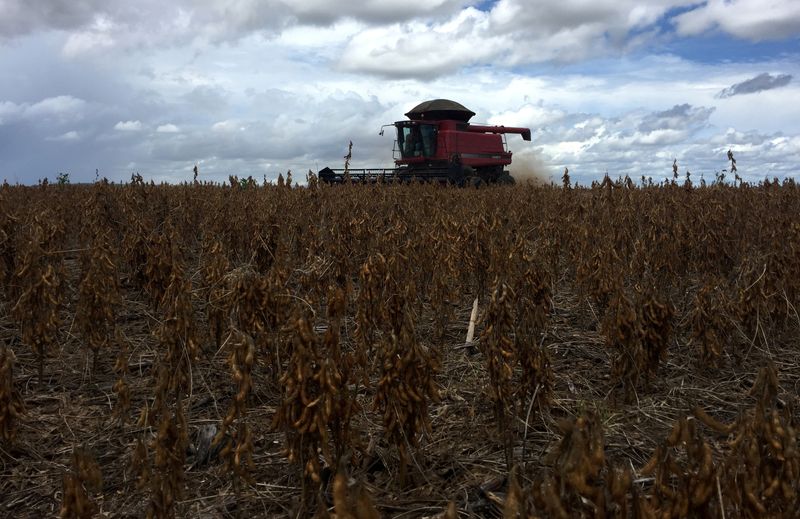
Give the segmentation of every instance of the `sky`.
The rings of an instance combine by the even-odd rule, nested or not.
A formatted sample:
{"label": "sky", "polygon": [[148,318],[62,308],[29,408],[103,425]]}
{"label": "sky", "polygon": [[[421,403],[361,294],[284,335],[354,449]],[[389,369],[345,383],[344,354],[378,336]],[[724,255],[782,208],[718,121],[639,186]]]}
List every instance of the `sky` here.
{"label": "sky", "polygon": [[271,181],[291,170],[296,180],[327,166],[342,168],[349,141],[353,142],[352,167],[392,167],[393,132],[378,135],[382,125],[404,119],[404,113],[422,101],[438,98],[454,99],[477,113],[472,121],[532,128],[531,143],[509,134],[513,174],[560,182],[565,166],[574,182],[588,183],[609,176],[651,177],[656,183],[671,176],[674,159],[682,176],[711,181],[730,166],[726,152],[731,149],[744,180],[798,177],[800,162],[800,9],[799,0],[497,0],[364,0],[360,1],[302,0],[0,0],[0,181],[30,184],[68,172],[71,182],[90,182],[99,177],[125,182],[136,172],[149,181],[191,182],[195,163],[202,181],[227,181],[229,175]]}

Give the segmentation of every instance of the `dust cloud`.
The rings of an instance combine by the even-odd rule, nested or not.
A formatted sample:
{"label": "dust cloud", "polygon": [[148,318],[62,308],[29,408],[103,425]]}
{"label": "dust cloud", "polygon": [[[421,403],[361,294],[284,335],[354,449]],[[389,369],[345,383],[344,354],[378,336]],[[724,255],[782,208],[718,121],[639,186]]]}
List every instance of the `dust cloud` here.
{"label": "dust cloud", "polygon": [[538,154],[530,152],[518,152],[513,155],[512,159],[512,163],[508,168],[510,173],[514,178],[518,184],[528,184],[541,185],[548,184],[555,178],[555,171],[548,167]]}

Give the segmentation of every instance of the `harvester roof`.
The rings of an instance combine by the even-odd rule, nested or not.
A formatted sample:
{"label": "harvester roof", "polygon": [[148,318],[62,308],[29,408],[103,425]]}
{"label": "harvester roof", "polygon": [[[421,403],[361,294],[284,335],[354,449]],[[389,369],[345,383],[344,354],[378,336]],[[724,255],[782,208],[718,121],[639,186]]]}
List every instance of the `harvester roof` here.
{"label": "harvester roof", "polygon": [[476,114],[459,103],[445,99],[435,99],[421,103],[405,114],[409,119],[426,120],[454,120],[466,122]]}

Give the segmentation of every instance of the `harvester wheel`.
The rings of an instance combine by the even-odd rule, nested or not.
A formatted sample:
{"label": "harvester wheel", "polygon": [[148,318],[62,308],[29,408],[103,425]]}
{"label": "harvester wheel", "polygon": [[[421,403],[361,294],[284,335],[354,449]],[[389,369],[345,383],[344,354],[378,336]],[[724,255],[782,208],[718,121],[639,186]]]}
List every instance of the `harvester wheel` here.
{"label": "harvester wheel", "polygon": [[465,185],[471,187],[478,188],[483,187],[484,183],[483,179],[477,176],[471,176],[466,178],[466,180]]}
{"label": "harvester wheel", "polygon": [[449,183],[459,187],[463,187],[465,180],[465,175],[462,167],[452,168],[448,174],[448,179]]}
{"label": "harvester wheel", "polygon": [[504,174],[499,177],[498,177],[496,182],[499,184],[504,185],[511,185],[515,184],[515,179],[509,174]]}

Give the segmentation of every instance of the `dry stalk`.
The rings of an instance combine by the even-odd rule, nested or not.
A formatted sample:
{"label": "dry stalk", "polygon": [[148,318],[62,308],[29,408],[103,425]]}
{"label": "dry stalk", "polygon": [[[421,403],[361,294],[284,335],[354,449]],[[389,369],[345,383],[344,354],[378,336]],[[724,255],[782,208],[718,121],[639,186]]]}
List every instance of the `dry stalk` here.
{"label": "dry stalk", "polygon": [[79,296],[75,320],[78,329],[92,353],[92,374],[96,372],[99,352],[108,348],[115,325],[116,308],[120,302],[118,279],[118,272],[113,258],[108,234],[104,232],[98,232],[95,236],[95,240],[91,248],[91,254],[87,257],[82,280],[79,287]]}
{"label": "dry stalk", "polygon": [[389,314],[393,316],[393,329],[383,341],[381,356],[382,360],[374,407],[382,416],[384,435],[398,451],[400,460],[398,482],[402,488],[406,483],[407,467],[410,455],[409,449],[417,446],[419,437],[430,430],[429,402],[438,402],[439,394],[434,382],[434,376],[439,370],[439,361],[435,353],[420,344],[414,332],[414,325],[412,316],[405,305],[405,301],[412,293],[413,288],[407,285],[405,296],[397,293],[392,300]]}
{"label": "dry stalk", "polygon": [[251,374],[255,363],[255,346],[251,337],[234,328],[226,342],[230,348],[228,360],[236,390],[235,394],[221,427],[213,441],[212,446],[216,447],[224,440],[227,433],[231,430],[231,438],[223,447],[220,454],[225,461],[224,470],[231,475],[238,502],[241,498],[241,484],[253,482],[249,473],[254,469],[252,435],[247,420],[247,405],[253,382]]}
{"label": "dry stalk", "polygon": [[92,502],[87,491],[98,492],[102,489],[102,476],[99,466],[93,456],[85,448],[77,447],[73,450],[71,470],[63,477],[63,495],[59,513],[59,517],[65,519],[88,519],[95,516],[98,510],[97,506]]}
{"label": "dry stalk", "polygon": [[14,364],[16,359],[13,350],[4,344],[0,350],[0,439],[3,445],[8,445],[12,443],[16,435],[17,427],[17,422],[21,419],[25,409],[23,401],[20,394],[14,386],[14,376],[13,372]]}
{"label": "dry stalk", "polygon": [[20,324],[23,343],[31,346],[37,356],[40,383],[43,382],[44,364],[47,351],[55,346],[60,321],[59,314],[63,294],[61,285],[63,276],[59,265],[54,265],[46,255],[44,248],[50,243],[56,231],[53,227],[41,223],[35,218],[31,238],[21,253],[14,276],[17,284],[21,287],[19,298],[11,312]]}
{"label": "dry stalk", "polygon": [[514,339],[513,335],[514,325],[511,300],[513,296],[509,287],[504,283],[497,281],[487,308],[486,325],[481,337],[480,346],[485,356],[489,380],[489,393],[494,406],[494,414],[499,434],[503,441],[506,465],[510,471],[512,465],[513,435],[511,418],[514,414],[514,388],[512,382],[515,362]]}
{"label": "dry stalk", "polygon": [[128,349],[127,342],[123,336],[119,328],[116,328],[114,336],[117,347],[117,355],[113,369],[118,378],[112,388],[117,398],[114,406],[113,415],[119,420],[121,424],[125,424],[128,420],[131,408],[131,397],[130,388],[128,382]]}

